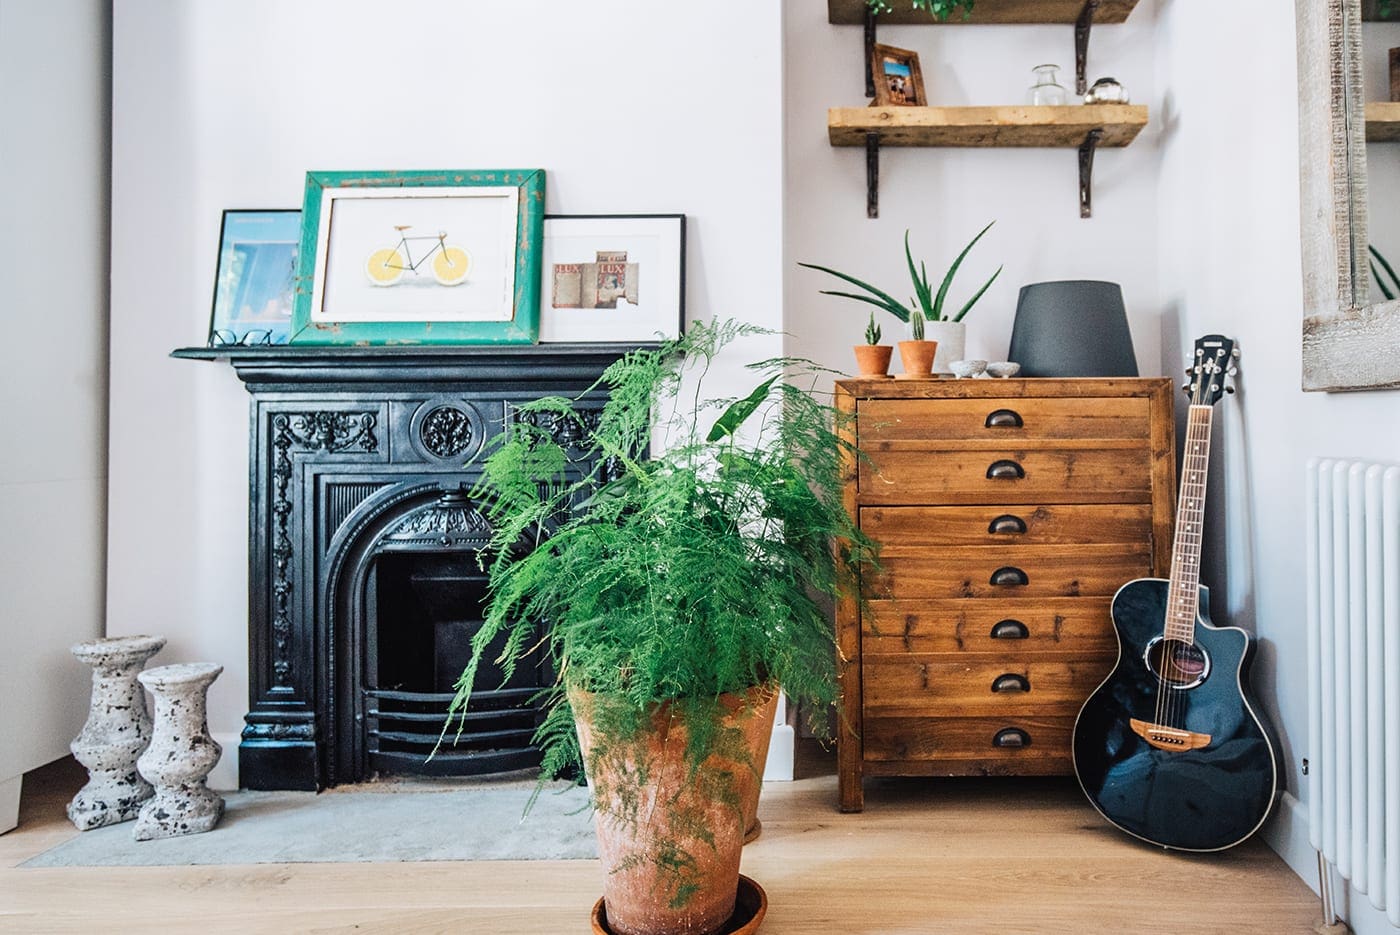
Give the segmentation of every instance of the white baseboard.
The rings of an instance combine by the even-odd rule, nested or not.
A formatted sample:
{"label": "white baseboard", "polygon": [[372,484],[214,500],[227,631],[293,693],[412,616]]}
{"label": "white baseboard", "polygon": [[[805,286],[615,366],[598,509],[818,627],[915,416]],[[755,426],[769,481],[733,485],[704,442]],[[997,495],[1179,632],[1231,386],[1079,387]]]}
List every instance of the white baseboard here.
{"label": "white baseboard", "polygon": [[12,830],[18,826],[18,815],[23,779],[22,774],[11,778],[0,781],[0,835]]}
{"label": "white baseboard", "polygon": [[212,790],[229,791],[239,789],[238,748],[242,735],[236,733],[212,733],[213,739],[222,746],[222,753],[220,759],[208,777],[207,784]]}
{"label": "white baseboard", "polygon": [[794,780],[795,760],[795,740],[796,732],[792,726],[785,724],[776,724],[773,729],[763,781],[790,781]]}
{"label": "white baseboard", "polygon": [[[1261,833],[1266,842],[1316,894],[1319,888],[1317,854],[1309,840],[1309,818],[1307,808],[1291,793],[1285,792],[1281,797],[1274,815]],[[1335,911],[1350,927],[1354,935],[1397,935],[1397,929],[1391,926],[1385,912],[1372,906],[1368,896],[1358,892],[1333,870],[1332,877]],[[1319,901],[1317,919],[1321,921],[1321,905]]]}

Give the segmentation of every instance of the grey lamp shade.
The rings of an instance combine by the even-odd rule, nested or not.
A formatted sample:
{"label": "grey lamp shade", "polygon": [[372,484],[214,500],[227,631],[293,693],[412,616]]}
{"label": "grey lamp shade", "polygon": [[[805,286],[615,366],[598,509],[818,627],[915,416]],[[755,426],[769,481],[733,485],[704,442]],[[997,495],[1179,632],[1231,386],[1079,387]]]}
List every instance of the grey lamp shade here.
{"label": "grey lamp shade", "polygon": [[1138,371],[1120,286],[1116,283],[1086,280],[1072,280],[1035,283],[1021,287],[1007,360],[1021,364],[1020,376],[1027,377],[1137,377]]}

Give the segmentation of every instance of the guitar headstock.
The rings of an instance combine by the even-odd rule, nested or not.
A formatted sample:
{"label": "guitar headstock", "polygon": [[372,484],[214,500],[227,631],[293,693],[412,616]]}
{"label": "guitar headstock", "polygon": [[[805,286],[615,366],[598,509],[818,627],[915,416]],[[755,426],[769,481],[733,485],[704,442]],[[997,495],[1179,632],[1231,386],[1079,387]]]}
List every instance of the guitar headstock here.
{"label": "guitar headstock", "polygon": [[1233,339],[1218,334],[1202,336],[1195,341],[1192,365],[1185,370],[1189,380],[1182,388],[1191,398],[1190,405],[1211,406],[1218,402],[1223,393],[1234,393],[1234,387],[1225,385],[1226,378],[1235,376],[1237,370],[1235,363],[1239,356],[1239,351],[1234,345]]}

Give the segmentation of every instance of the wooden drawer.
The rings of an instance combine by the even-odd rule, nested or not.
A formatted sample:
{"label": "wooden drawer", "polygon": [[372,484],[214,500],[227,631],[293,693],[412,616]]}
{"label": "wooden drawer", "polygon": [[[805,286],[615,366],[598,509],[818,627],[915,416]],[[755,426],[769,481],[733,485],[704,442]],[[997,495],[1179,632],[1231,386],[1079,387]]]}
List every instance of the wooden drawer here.
{"label": "wooden drawer", "polygon": [[994,653],[1030,656],[1048,652],[1095,656],[1116,653],[1117,643],[1111,621],[1109,597],[1087,598],[914,601],[872,601],[862,619],[861,651],[866,654],[899,653]]}
{"label": "wooden drawer", "polygon": [[921,548],[914,546],[891,546],[881,550],[879,571],[868,574],[864,582],[868,599],[1009,598],[1111,596],[1126,582],[1150,574],[1150,545],[1145,542],[1081,546],[1071,549],[1054,546],[984,546]]}
{"label": "wooden drawer", "polygon": [[[1074,716],[1029,716],[1021,717],[866,718],[863,739],[863,759],[875,766],[869,772],[880,773],[878,763],[901,764],[897,774],[954,775],[1056,775],[1072,771],[1071,738]],[[1004,745],[1019,740],[1022,746],[998,746],[998,736]]]}
{"label": "wooden drawer", "polygon": [[1120,543],[1142,543],[1150,541],[1152,522],[1150,503],[1035,506],[1008,504],[978,506],[870,507],[859,509],[859,526],[869,537],[885,545],[1008,545]]}
{"label": "wooden drawer", "polygon": [[860,399],[857,408],[857,434],[859,446],[870,452],[884,445],[936,440],[1147,439],[1149,435],[1149,401],[1145,397],[1114,397],[945,399],[933,400],[895,399]]}
{"label": "wooden drawer", "polygon": [[981,450],[867,451],[858,468],[858,491],[861,504],[1023,504],[1117,502],[1149,502],[1151,497],[1151,457],[1146,447],[1042,449],[1009,447]]}
{"label": "wooden drawer", "polygon": [[1117,659],[1114,654],[1039,656],[919,653],[865,654],[862,661],[863,706],[867,716],[935,716],[953,713],[981,716],[1075,715],[1087,697],[1109,673]]}

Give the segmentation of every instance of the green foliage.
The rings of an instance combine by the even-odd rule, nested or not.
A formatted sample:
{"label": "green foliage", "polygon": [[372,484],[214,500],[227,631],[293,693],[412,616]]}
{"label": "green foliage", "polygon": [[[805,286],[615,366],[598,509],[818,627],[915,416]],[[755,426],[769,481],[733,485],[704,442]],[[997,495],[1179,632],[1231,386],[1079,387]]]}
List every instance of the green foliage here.
{"label": "green foliage", "polygon": [[[1400,293],[1400,279],[1395,270],[1385,257],[1372,245],[1368,245],[1368,249],[1371,255],[1370,269],[1373,280],[1380,290],[1385,300],[1390,301],[1395,300]],[[1377,266],[1378,262],[1386,275],[1383,276]]]}
{"label": "green foliage", "polygon": [[951,284],[964,259],[995,222],[991,222],[968,243],[953,261],[935,292],[930,282],[925,262],[916,263],[912,255],[908,229],[905,236],[906,259],[915,294],[907,307],[888,293],[850,275],[825,266],[799,262],[799,266],[827,273],[864,290],[869,295],[822,289],[821,294],[848,298],[874,306],[888,312],[915,329],[915,340],[922,340],[922,321],[961,321],[997,278],[1004,267],[999,267],[991,276],[955,314],[944,316],[944,305]]}
{"label": "green foliage", "polygon": [[[913,9],[927,9],[933,19],[945,20],[956,10],[961,7],[963,11],[963,19],[968,19],[974,8],[975,0],[911,0]],[[867,0],[868,7],[877,14],[893,10],[890,0]]]}
{"label": "green foliage", "polygon": [[[850,569],[871,559],[871,544],[854,526],[840,498],[843,459],[856,454],[834,431],[835,411],[813,394],[814,381],[827,378],[803,362],[781,359],[749,365],[761,382],[739,400],[706,399],[703,378],[727,343],[761,329],[728,322],[695,325],[686,336],[655,351],[633,351],[608,368],[596,388],[609,391],[600,416],[565,399],[547,398],[520,406],[527,418],[513,423],[486,457],[473,492],[493,527],[490,547],[482,553],[491,597],[451,708],[454,714],[467,709],[486,648],[503,638],[505,648],[496,660],[507,677],[532,654],[547,654],[560,678],[546,693],[549,710],[536,738],[545,751],[544,776],[553,777],[579,761],[566,691],[576,688],[599,697],[591,762],[624,749],[666,702],[687,724],[686,759],[693,781],[724,800],[725,777],[706,776],[700,766],[717,751],[735,756],[734,741],[714,725],[720,696],[760,684],[779,684],[819,722],[836,698],[836,644],[827,605],[839,592],[858,594]],[[644,858],[674,868],[682,888],[686,855],[652,853]],[[639,802],[634,789],[600,790],[595,783],[593,798]],[[555,441],[566,424],[577,441],[566,449]],[[667,444],[649,451],[654,421]]]}
{"label": "green foliage", "polygon": [[878,345],[882,337],[882,330],[876,322],[872,311],[865,332],[866,343],[871,346]]}

